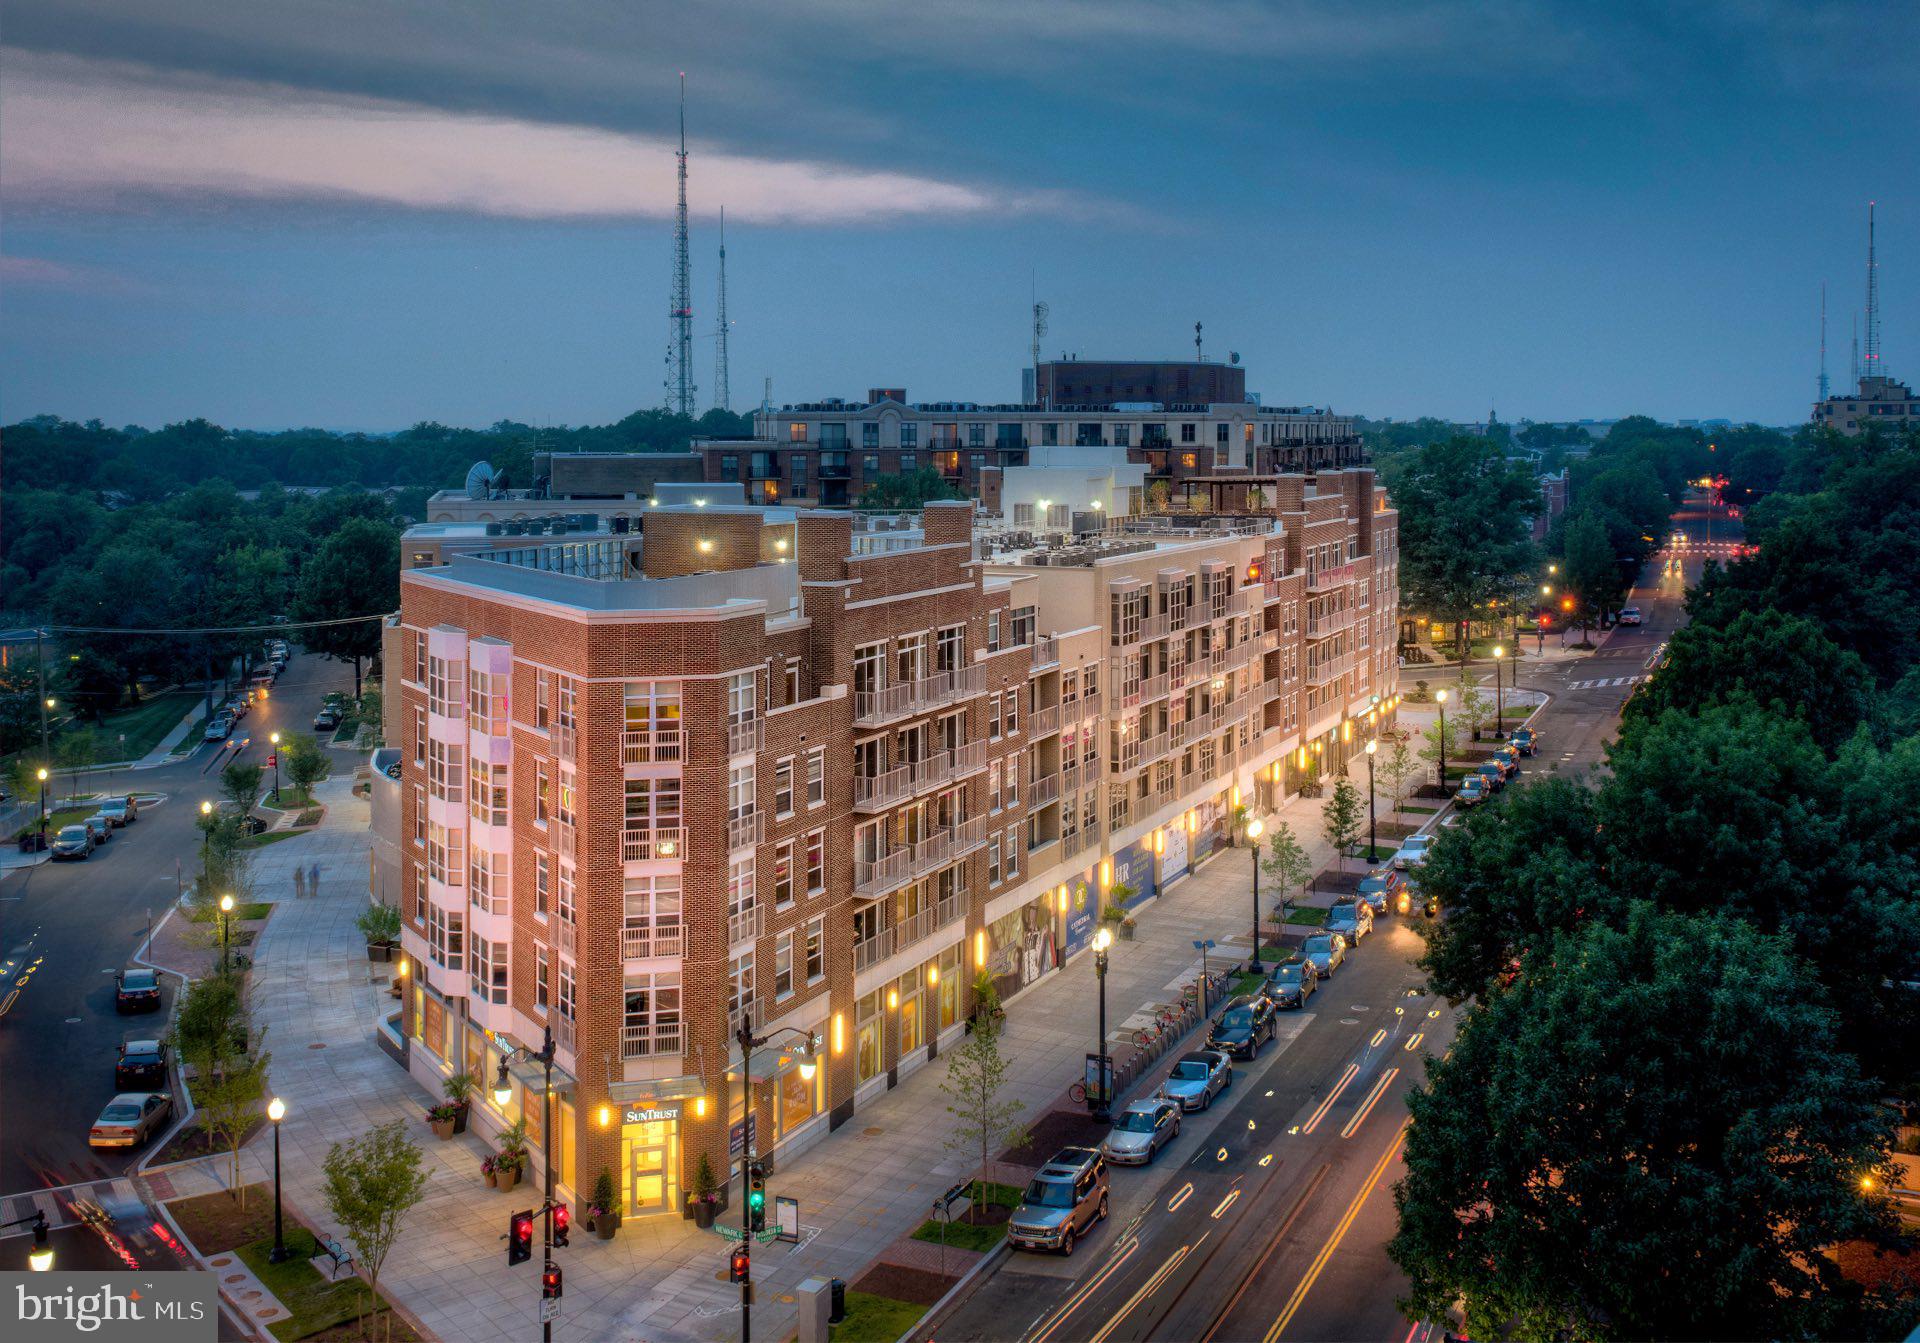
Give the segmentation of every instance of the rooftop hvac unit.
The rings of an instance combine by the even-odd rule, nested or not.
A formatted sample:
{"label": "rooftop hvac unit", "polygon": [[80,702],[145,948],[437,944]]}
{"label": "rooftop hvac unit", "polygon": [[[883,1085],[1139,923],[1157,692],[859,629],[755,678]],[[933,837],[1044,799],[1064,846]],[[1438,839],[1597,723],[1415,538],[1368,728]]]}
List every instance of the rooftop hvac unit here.
{"label": "rooftop hvac unit", "polygon": [[488,536],[498,536],[503,534],[503,526],[500,522],[490,521],[485,524],[484,534]]}

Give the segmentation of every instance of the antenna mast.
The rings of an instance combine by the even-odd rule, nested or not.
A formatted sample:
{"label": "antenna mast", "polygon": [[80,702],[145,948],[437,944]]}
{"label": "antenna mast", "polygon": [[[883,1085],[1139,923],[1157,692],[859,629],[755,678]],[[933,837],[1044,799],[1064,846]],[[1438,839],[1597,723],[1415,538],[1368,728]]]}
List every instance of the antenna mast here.
{"label": "antenna mast", "polygon": [[1041,361],[1041,341],[1048,331],[1049,305],[1035,298],[1032,304],[1032,336],[1030,353],[1035,383],[1035,399],[1040,401],[1039,388],[1039,368]]}
{"label": "antenna mast", "polygon": [[1826,361],[1827,347],[1826,334],[1827,330],[1826,313],[1826,285],[1824,280],[1821,287],[1820,328],[1818,395],[1820,401],[1825,402],[1830,397],[1830,387]]}
{"label": "antenna mast", "polygon": [[1881,372],[1880,330],[1878,304],[1877,265],[1875,242],[1875,203],[1869,201],[1869,243],[1867,263],[1866,314],[1865,327],[1865,347],[1862,376],[1868,378],[1878,376]]}
{"label": "antenna mast", "polygon": [[681,72],[678,165],[678,203],[676,224],[673,286],[670,304],[670,340],[667,361],[670,410],[689,417],[693,416],[695,391],[691,364],[692,324],[687,193],[687,154],[685,136],[685,73]]}
{"label": "antenna mast", "polygon": [[729,323],[727,315],[726,286],[726,251],[724,239],[724,206],[720,212],[719,278],[718,292],[715,363],[715,404],[718,409],[730,412],[729,364],[728,355]]}
{"label": "antenna mast", "polygon": [[1850,373],[1855,395],[1857,395],[1861,374],[1859,338],[1859,316],[1857,312],[1851,318],[1852,345]]}
{"label": "antenna mast", "polygon": [[1196,362],[1204,362],[1202,350],[1202,326],[1201,322],[1196,321],[1194,328],[1195,333],[1194,342],[1196,350]]}

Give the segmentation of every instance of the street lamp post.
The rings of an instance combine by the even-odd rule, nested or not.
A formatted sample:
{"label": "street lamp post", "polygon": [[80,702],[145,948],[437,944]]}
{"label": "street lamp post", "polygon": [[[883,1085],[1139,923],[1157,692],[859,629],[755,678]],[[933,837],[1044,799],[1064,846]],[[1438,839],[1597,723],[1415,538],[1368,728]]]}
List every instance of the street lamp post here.
{"label": "street lamp post", "polygon": [[277,730],[269,734],[269,741],[271,746],[270,757],[273,765],[274,777],[273,801],[276,807],[280,801],[280,772],[278,758],[278,747],[280,740],[280,734]]}
{"label": "street lamp post", "polygon": [[39,786],[39,832],[41,850],[46,848],[47,818],[47,787],[49,776],[49,770],[43,766],[36,770],[36,775]]}
{"label": "street lamp post", "polygon": [[1110,1077],[1107,1065],[1106,988],[1109,949],[1112,941],[1111,930],[1103,926],[1095,932],[1092,942],[1098,986],[1098,1013],[1095,1057],[1098,1080],[1097,1094],[1090,1096],[1090,1116],[1105,1120],[1110,1114]]}
{"label": "street lamp post", "polygon": [[229,951],[231,920],[231,914],[234,908],[234,898],[230,893],[221,895],[218,906],[221,924],[222,974],[227,973],[229,968]]}
{"label": "street lamp post", "polygon": [[1496,709],[1496,740],[1503,739],[1505,732],[1503,702],[1503,688],[1502,669],[1506,651],[1502,645],[1496,645],[1492,651],[1495,667]]}
{"label": "street lamp post", "polygon": [[1446,790],[1446,751],[1447,741],[1445,711],[1445,705],[1449,692],[1443,688],[1435,692],[1436,701],[1439,707],[1438,753],[1439,785],[1444,797]]}
{"label": "street lamp post", "polygon": [[202,854],[203,865],[202,878],[202,890],[210,880],[209,869],[209,848],[212,825],[213,803],[209,800],[203,800],[200,805],[201,827],[203,831]]}
{"label": "street lamp post", "polygon": [[274,1186],[274,1244],[269,1255],[269,1262],[276,1263],[286,1262],[293,1257],[292,1252],[285,1244],[283,1236],[283,1222],[280,1149],[280,1126],[286,1112],[285,1101],[277,1096],[270,1100],[267,1110],[273,1134]]}
{"label": "street lamp post", "polygon": [[[544,1226],[542,1285],[554,1267],[552,1253],[554,1246],[554,1176],[551,1156],[552,1114],[551,1096],[555,1045],[550,1025],[544,1029],[543,1047],[536,1053],[519,1050],[533,1061],[541,1063],[544,1069],[542,1143],[544,1173],[542,1210]],[[503,1108],[511,1101],[512,1093],[507,1063],[512,1054],[502,1055],[492,1090],[496,1106]],[[552,1343],[551,1320],[543,1320],[543,1342]]]}
{"label": "street lamp post", "polygon": [[[744,1017],[735,1035],[741,1054],[741,1077],[744,1090],[743,1131],[752,1120],[754,1105],[752,1090],[752,1059],[754,1051],[783,1035],[803,1035],[807,1042],[798,1066],[803,1081],[811,1082],[817,1067],[818,1038],[810,1032],[793,1027],[785,1027],[763,1036],[755,1036],[750,1019]],[[742,1201],[742,1249],[747,1252],[746,1272],[741,1281],[741,1343],[750,1343],[750,1327],[752,1292],[750,1258],[752,1237],[749,1186],[752,1168],[757,1158],[753,1143],[746,1140],[743,1132],[741,1167]]]}
{"label": "street lamp post", "polygon": [[1375,860],[1377,847],[1377,816],[1375,780],[1375,758],[1379,743],[1377,737],[1368,740],[1365,746],[1369,779],[1369,865]]}
{"label": "street lamp post", "polygon": [[1259,935],[1260,921],[1258,879],[1259,875],[1259,840],[1264,831],[1264,824],[1258,818],[1250,818],[1246,824],[1245,831],[1248,841],[1251,858],[1252,890],[1252,944],[1250,952],[1249,971],[1255,973],[1260,970]]}

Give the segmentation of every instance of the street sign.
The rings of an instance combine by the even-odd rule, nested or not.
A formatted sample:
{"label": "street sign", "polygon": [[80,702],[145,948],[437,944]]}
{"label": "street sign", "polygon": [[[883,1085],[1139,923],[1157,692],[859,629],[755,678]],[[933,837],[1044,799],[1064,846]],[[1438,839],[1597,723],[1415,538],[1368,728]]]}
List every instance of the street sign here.
{"label": "street sign", "polygon": [[776,1240],[797,1244],[800,1238],[799,1204],[797,1199],[775,1195],[775,1208]]}
{"label": "street sign", "polygon": [[550,1323],[561,1316],[562,1298],[542,1298],[540,1305],[539,1318],[541,1323]]}
{"label": "street sign", "polygon": [[1218,945],[1216,941],[1212,939],[1193,939],[1191,945],[1197,950],[1205,951],[1212,949]]}

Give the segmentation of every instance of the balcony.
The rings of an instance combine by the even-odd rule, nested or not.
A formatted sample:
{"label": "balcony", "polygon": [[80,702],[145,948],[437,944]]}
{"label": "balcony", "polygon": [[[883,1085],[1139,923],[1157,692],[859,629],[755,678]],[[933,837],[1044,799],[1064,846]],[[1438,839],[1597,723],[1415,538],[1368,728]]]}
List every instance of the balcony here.
{"label": "balcony", "polygon": [[1140,751],[1139,764],[1144,765],[1150,764],[1166,755],[1172,747],[1172,740],[1169,733],[1162,732],[1139,742]]}
{"label": "balcony", "polygon": [[1309,592],[1325,591],[1344,586],[1352,582],[1356,576],[1359,567],[1355,562],[1339,566],[1311,571],[1307,577],[1306,588]]}
{"label": "balcony", "polygon": [[1138,768],[1141,763],[1141,741],[1136,735],[1128,734],[1111,753],[1110,760],[1111,772],[1115,774],[1126,774]]}
{"label": "balcony", "polygon": [[1057,703],[1033,711],[1027,718],[1026,727],[1030,738],[1035,741],[1059,732],[1061,722],[1061,707]]}
{"label": "balcony", "polygon": [[1083,785],[1083,769],[1080,761],[1076,758],[1075,760],[1063,762],[1058,777],[1061,790],[1070,795],[1078,792]]}
{"label": "balcony", "polygon": [[763,910],[757,902],[729,912],[729,946],[757,939],[764,930]]}
{"label": "balcony", "polygon": [[684,731],[680,729],[629,729],[622,732],[622,759],[625,764],[677,763],[684,759]]}
{"label": "balcony", "polygon": [[574,760],[577,756],[577,727],[572,724],[563,724],[555,722],[550,729],[550,737],[555,756],[564,760]]}
{"label": "balcony", "polygon": [[877,726],[894,720],[941,707],[985,692],[985,669],[974,665],[876,689],[855,691],[855,723],[861,726]]}
{"label": "balcony", "polygon": [[1164,673],[1146,678],[1140,684],[1140,703],[1150,703],[1166,697],[1171,692],[1171,682],[1169,674]]}
{"label": "balcony", "polygon": [[650,1024],[624,1024],[621,1035],[621,1058],[626,1060],[679,1055],[682,1051],[682,1029],[678,1023],[656,1023]]}
{"label": "balcony", "polygon": [[891,807],[911,796],[912,767],[903,763],[878,775],[856,774],[854,778],[854,807],[857,812],[875,812]]}
{"label": "balcony", "polygon": [[1170,688],[1176,690],[1184,688],[1192,678],[1193,674],[1194,663],[1189,661],[1179,661],[1169,665],[1168,675]]}
{"label": "balcony", "polygon": [[1343,607],[1336,610],[1310,613],[1303,622],[1305,636],[1310,639],[1327,637],[1353,625],[1356,613],[1352,607]]}
{"label": "balcony", "polygon": [[683,954],[684,942],[684,927],[677,918],[656,920],[630,919],[622,927],[621,942],[623,959],[629,960],[656,957],[677,957]]}
{"label": "balcony", "polygon": [[937,911],[931,904],[914,914],[900,919],[893,930],[896,948],[907,948],[937,931]]}
{"label": "balcony", "polygon": [[625,828],[622,837],[622,861],[641,861],[657,859],[683,859],[685,852],[685,835],[682,827],[651,829]]}
{"label": "balcony", "polygon": [[855,941],[853,945],[854,965],[856,973],[870,968],[891,956],[896,947],[896,930],[891,926],[880,929],[873,937]]}
{"label": "balcony", "polygon": [[1047,636],[1034,641],[1031,653],[1031,669],[1038,670],[1056,665],[1060,662],[1058,640],[1056,636]]}
{"label": "balcony", "polygon": [[730,756],[759,750],[764,743],[764,719],[757,717],[730,721],[728,725],[728,749]]}
{"label": "balcony", "polygon": [[728,821],[728,850],[732,851],[757,845],[762,838],[764,814],[755,809],[744,814],[730,817]]}
{"label": "balcony", "polygon": [[1027,802],[1029,810],[1035,810],[1057,801],[1061,791],[1061,779],[1059,773],[1046,773],[1031,781],[1027,791]]}
{"label": "balcony", "polygon": [[1071,717],[1084,718],[1099,715],[1102,711],[1102,696],[1098,693],[1084,693],[1077,701],[1071,702],[1066,711]]}
{"label": "balcony", "polygon": [[1063,857],[1069,859],[1094,846],[1098,839],[1098,834],[1092,827],[1080,829],[1064,837],[1063,850]]}
{"label": "balcony", "polygon": [[1259,647],[1262,653],[1269,653],[1279,650],[1281,634],[1278,629],[1262,630],[1258,637]]}
{"label": "balcony", "polygon": [[1112,646],[1118,647],[1166,637],[1171,632],[1172,626],[1168,615],[1164,613],[1143,618],[1132,632],[1123,625],[1113,630],[1110,641]]}
{"label": "balcony", "polygon": [[577,961],[577,944],[578,936],[577,925],[571,920],[563,917],[556,919],[557,933],[557,945],[560,953]]}
{"label": "balcony", "polygon": [[552,1014],[551,1020],[554,1031],[554,1039],[557,1049],[570,1054],[577,1054],[576,1021],[557,1011]]}
{"label": "balcony", "polygon": [[1328,684],[1353,668],[1355,656],[1350,651],[1331,656],[1317,662],[1310,660],[1307,668],[1306,677],[1308,684],[1318,686]]}
{"label": "balcony", "polygon": [[909,879],[908,865],[909,853],[907,848],[903,847],[873,859],[856,858],[854,868],[854,895],[866,899],[877,898],[900,885]]}
{"label": "balcony", "polygon": [[577,831],[571,823],[555,817],[550,823],[550,832],[553,837],[556,850],[561,857],[571,860],[577,858]]}
{"label": "balcony", "polygon": [[934,872],[986,843],[986,818],[976,817],[932,833],[924,839],[911,845],[908,865],[910,877],[919,877]]}

